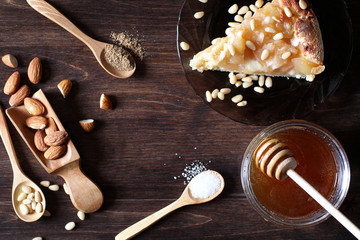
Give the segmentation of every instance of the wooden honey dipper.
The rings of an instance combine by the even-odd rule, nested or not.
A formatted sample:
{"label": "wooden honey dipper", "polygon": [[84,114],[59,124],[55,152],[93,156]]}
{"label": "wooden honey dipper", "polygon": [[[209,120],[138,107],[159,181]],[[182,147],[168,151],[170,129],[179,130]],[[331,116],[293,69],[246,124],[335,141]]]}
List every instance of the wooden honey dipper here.
{"label": "wooden honey dipper", "polygon": [[358,239],[360,239],[360,229],[356,226],[326,199],[313,187],[297,173],[294,171],[297,166],[297,162],[293,154],[289,148],[283,143],[282,143],[277,139],[271,138],[267,138],[262,142],[256,150],[254,154],[254,159],[257,167],[265,174],[270,177],[274,178],[278,180],[283,180],[289,177],[297,184],[316,201],[326,210],[349,231]]}

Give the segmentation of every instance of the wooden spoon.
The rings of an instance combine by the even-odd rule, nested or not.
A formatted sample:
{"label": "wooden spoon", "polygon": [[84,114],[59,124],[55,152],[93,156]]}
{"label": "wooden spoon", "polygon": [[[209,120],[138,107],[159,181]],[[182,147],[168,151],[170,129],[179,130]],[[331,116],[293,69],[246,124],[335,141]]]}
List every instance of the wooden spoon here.
{"label": "wooden spoon", "polygon": [[[138,234],[154,223],[156,222],[171,212],[179,208],[187,205],[198,204],[204,203],[212,200],[219,195],[222,191],[224,187],[224,180],[222,176],[218,172],[210,170],[207,170],[195,176],[187,186],[180,197],[176,201],[156,212],[136,223],[127,228],[118,234],[115,238],[115,240],[123,240],[130,239]],[[190,188],[191,182],[205,172],[211,172],[215,174],[219,179],[221,183],[219,188],[217,192],[216,192],[211,196],[207,198],[194,198],[191,193]]]}
{"label": "wooden spoon", "polygon": [[[1,137],[9,157],[11,164],[13,172],[14,178],[13,176],[12,197],[12,204],[16,214],[22,220],[26,222],[33,222],[39,219],[43,214],[45,210],[46,204],[45,197],[43,193],[40,188],[23,173],[19,164],[13,145],[3,111],[0,105],[0,131]],[[41,196],[42,211],[39,213],[34,212],[30,214],[24,215],[20,210],[20,204],[22,203],[17,201],[17,197],[19,196],[22,191],[22,186],[27,186],[31,187],[34,191],[38,191]]]}
{"label": "wooden spoon", "polygon": [[72,34],[88,46],[103,69],[111,75],[118,78],[127,78],[133,75],[136,69],[136,63],[130,53],[124,50],[127,54],[126,55],[133,64],[134,68],[130,70],[120,70],[111,66],[105,59],[104,51],[106,46],[111,44],[95,40],[84,33],[62,14],[50,4],[43,0],[27,0],[27,2],[30,6],[41,14],[59,25]]}
{"label": "wooden spoon", "polygon": [[[67,185],[72,203],[77,209],[87,213],[95,212],[100,208],[103,202],[103,196],[100,190],[80,169],[80,156],[71,140],[68,141],[67,146],[67,153],[62,157],[56,160],[49,160],[44,157],[43,153],[37,150],[34,144],[34,131],[24,125],[25,121],[30,115],[25,108],[24,105],[16,107],[12,107],[6,110],[8,116],[15,127],[34,155],[46,171],[60,176],[64,179]],[[66,130],[64,128],[43,92],[39,90],[31,97],[38,100],[45,106],[47,112],[43,115],[48,118],[52,117],[54,120],[59,130],[64,131]]]}
{"label": "wooden spoon", "polygon": [[278,180],[283,180],[289,177],[297,184],[316,201],[358,239],[360,239],[360,230],[325,198],[313,187],[297,173],[295,171],[296,165],[297,167],[297,162],[293,155],[291,151],[285,144],[281,143],[278,139],[268,138],[263,141],[256,150],[254,154],[254,158],[256,165],[262,172],[270,177],[274,178]]}

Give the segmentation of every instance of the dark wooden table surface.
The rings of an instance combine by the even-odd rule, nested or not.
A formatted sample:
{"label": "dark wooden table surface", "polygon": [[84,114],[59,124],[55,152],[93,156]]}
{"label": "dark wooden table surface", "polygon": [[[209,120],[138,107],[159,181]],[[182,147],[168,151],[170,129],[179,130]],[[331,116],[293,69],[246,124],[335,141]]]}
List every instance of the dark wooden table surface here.
{"label": "dark wooden table surface", "polygon": [[[252,209],[243,192],[240,180],[240,158],[247,145],[264,126],[250,126],[235,122],[212,110],[195,93],[184,76],[177,56],[176,29],[178,14],[183,1],[147,0],[69,1],[49,1],[81,28],[86,33],[100,40],[108,41],[110,32],[127,32],[138,36],[146,50],[146,58],[132,78],[122,80],[111,77],[101,69],[86,46],[65,31],[30,8],[24,0],[3,0],[0,4],[0,54],[11,53],[18,57],[23,82],[29,84],[33,93],[40,88],[46,93],[81,155],[83,169],[99,186],[103,191],[105,202],[98,212],[88,215],[85,221],[79,220],[69,198],[62,190],[54,192],[44,189],[49,210],[53,215],[33,223],[24,223],[16,217],[11,202],[12,171],[8,157],[2,144],[0,144],[0,239],[30,239],[41,235],[45,240],[56,239],[113,239],[116,234],[132,224],[175,200],[184,189],[183,177],[173,179],[184,171],[185,166],[197,160],[208,163],[207,167],[222,173],[226,182],[225,190],[219,198],[207,204],[186,207],[171,214],[141,234],[136,239],[335,239],[355,239],[333,217],[317,226],[303,229],[286,228],[266,222]],[[360,86],[359,82],[360,70],[359,51],[360,3],[356,0],[347,0],[353,23],[355,47],[351,66],[341,86],[327,102],[305,119],[326,127],[340,140],[347,152],[351,166],[351,184],[348,195],[340,210],[356,224],[360,226]],[[20,163],[26,174],[36,182],[47,180],[59,184],[64,183],[61,178],[47,174],[33,156],[9,121],[9,127]],[[27,63],[36,55],[44,62],[44,80],[38,85],[31,85],[26,78]],[[64,78],[70,79],[75,83],[68,98],[63,99],[55,85]],[[96,131],[87,134],[78,126],[78,119],[96,118]],[[116,105],[113,111],[99,110],[99,98],[102,93],[108,94]],[[1,87],[14,70],[0,64]],[[69,233],[63,228],[68,221],[75,221],[79,227]],[[1,92],[0,98],[2,107],[8,108],[8,97]]]}

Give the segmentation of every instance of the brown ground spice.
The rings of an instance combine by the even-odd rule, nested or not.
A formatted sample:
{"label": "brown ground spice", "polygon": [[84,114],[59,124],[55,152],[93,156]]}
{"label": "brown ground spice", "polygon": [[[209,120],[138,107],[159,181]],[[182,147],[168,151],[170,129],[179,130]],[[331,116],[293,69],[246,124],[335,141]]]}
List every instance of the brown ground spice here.
{"label": "brown ground spice", "polygon": [[111,32],[110,37],[111,41],[115,44],[122,47],[126,50],[130,52],[135,58],[136,60],[141,61],[144,59],[145,55],[145,51],[144,49],[141,45],[139,39],[136,38],[130,35],[123,32],[119,33]]}
{"label": "brown ground spice", "polygon": [[115,45],[109,44],[105,46],[105,59],[108,64],[117,69],[121,71],[129,71],[135,68],[135,64],[129,52],[128,52],[121,47]]}

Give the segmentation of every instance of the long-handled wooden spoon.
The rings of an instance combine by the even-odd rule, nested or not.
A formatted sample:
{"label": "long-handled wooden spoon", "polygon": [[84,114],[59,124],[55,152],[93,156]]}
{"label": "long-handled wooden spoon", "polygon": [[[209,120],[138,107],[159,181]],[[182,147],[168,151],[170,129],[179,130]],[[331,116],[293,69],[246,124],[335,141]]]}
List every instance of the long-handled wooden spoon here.
{"label": "long-handled wooden spoon", "polygon": [[[15,212],[20,219],[26,222],[33,222],[39,219],[43,214],[45,210],[46,204],[45,198],[43,193],[40,188],[23,173],[19,164],[13,145],[5,118],[3,110],[0,105],[0,131],[1,137],[9,157],[11,164],[13,172],[12,200],[12,204]],[[40,193],[41,197],[42,211],[38,213],[36,212],[29,214],[23,214],[20,209],[20,204],[22,203],[17,202],[17,198],[21,192],[24,186],[28,186]]]}
{"label": "long-handled wooden spoon", "polygon": [[[125,240],[130,239],[138,234],[154,223],[156,222],[171,212],[179,208],[187,205],[198,204],[204,203],[212,200],[219,195],[222,191],[225,185],[223,177],[217,172],[212,170],[208,170],[199,174],[192,179],[185,189],[180,197],[174,202],[160,210],[156,212],[136,223],[127,228],[118,234],[115,238],[115,240]],[[205,198],[196,198],[192,196],[190,188],[192,182],[202,174],[207,172],[211,172],[215,174],[219,178],[220,182],[220,188],[213,194],[209,197]]]}
{"label": "long-handled wooden spoon", "polygon": [[50,4],[43,0],[27,0],[27,2],[30,6],[41,14],[59,25],[76,37],[88,46],[103,69],[111,75],[118,78],[127,78],[133,75],[136,68],[136,64],[131,54],[124,50],[126,57],[134,64],[134,68],[130,70],[122,70],[112,67],[105,59],[105,50],[106,46],[111,44],[103,42],[98,41],[92,38],[85,34],[69,20],[62,14]]}
{"label": "long-handled wooden spoon", "polygon": [[294,171],[297,166],[297,162],[293,155],[291,151],[285,144],[281,143],[278,139],[268,138],[263,141],[256,150],[254,154],[254,158],[256,165],[262,172],[270,177],[274,178],[278,180],[283,180],[289,177],[297,184],[316,201],[358,239],[360,239],[360,229],[356,226],[337,209],[313,187],[297,173]]}

